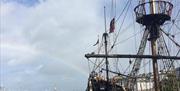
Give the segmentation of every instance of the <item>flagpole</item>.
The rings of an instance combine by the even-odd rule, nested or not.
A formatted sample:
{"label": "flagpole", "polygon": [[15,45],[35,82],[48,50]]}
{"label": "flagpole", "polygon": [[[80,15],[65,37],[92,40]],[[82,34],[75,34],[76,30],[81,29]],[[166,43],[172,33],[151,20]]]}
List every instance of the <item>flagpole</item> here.
{"label": "flagpole", "polygon": [[[108,45],[107,42],[108,44],[107,39],[108,35],[106,27],[106,8],[104,5],[104,15],[105,29],[105,33],[103,34],[105,47],[105,55],[108,55],[107,46]],[[106,81],[107,79],[105,91],[109,91],[109,74],[108,69],[109,71],[109,66],[108,57],[105,58],[106,70]]]}
{"label": "flagpole", "polygon": [[104,5],[104,17],[105,29],[105,33],[107,33],[106,22],[106,7]]}

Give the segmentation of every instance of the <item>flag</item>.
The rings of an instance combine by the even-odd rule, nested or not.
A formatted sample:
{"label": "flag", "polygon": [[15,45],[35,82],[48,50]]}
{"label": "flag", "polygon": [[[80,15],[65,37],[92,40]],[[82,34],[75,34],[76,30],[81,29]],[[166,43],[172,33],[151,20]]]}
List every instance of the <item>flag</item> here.
{"label": "flag", "polygon": [[110,33],[114,32],[115,28],[115,18],[113,18],[110,23],[110,27],[109,32]]}

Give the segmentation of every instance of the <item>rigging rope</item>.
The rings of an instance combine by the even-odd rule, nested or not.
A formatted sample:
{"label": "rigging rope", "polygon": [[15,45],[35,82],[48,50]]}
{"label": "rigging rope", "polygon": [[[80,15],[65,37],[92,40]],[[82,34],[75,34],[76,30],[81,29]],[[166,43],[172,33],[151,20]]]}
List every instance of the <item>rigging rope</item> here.
{"label": "rigging rope", "polygon": [[[103,36],[100,43],[100,46],[98,43],[98,50],[97,54],[99,54],[101,51],[102,46],[103,48]],[[97,68],[97,66],[95,65],[94,64],[93,70],[96,70]],[[97,63],[98,59],[97,57],[95,63],[96,64]],[[99,67],[100,66],[98,66],[98,67]]]}
{"label": "rigging rope", "polygon": [[180,27],[176,24],[175,23],[176,28],[180,31]]}
{"label": "rigging rope", "polygon": [[128,6],[128,4],[133,0],[128,0],[125,6],[122,11],[118,17],[116,21],[117,22],[123,14]]}
{"label": "rigging rope", "polygon": [[[119,34],[120,34],[120,31],[125,21],[125,19],[127,17],[127,13],[129,9],[131,4],[131,2],[129,3],[129,6],[127,7],[127,11],[125,12],[125,15],[123,19],[122,24],[120,26],[118,33],[117,35],[112,46],[114,47],[115,44],[118,38]],[[131,1],[131,0],[130,0]]]}
{"label": "rigging rope", "polygon": [[[135,23],[135,19],[134,12],[132,12],[133,22],[133,27],[134,33],[133,31],[134,35],[136,34]],[[137,53],[137,48],[138,50],[137,45],[137,37],[135,35],[134,40],[134,44],[135,50]]]}
{"label": "rigging rope", "polygon": [[180,48],[176,55],[177,56],[178,56],[180,52]]}
{"label": "rigging rope", "polygon": [[171,40],[174,44],[180,48],[180,45],[170,37],[168,33],[167,33],[161,29],[162,32]]}
{"label": "rigging rope", "polygon": [[117,45],[126,41],[134,37],[144,31],[140,31],[131,36],[126,39],[123,40],[115,44],[116,45]]}
{"label": "rigging rope", "polygon": [[[131,3],[132,0],[128,0],[128,2],[126,3],[126,5],[121,13],[117,19],[116,22],[118,21],[123,14],[125,12],[125,15],[123,19],[123,21],[119,30],[118,35],[116,36],[115,41],[114,41],[113,46],[114,46],[115,43],[115,44],[120,31],[125,20],[125,18],[127,16],[127,12],[128,12],[129,8],[130,7]],[[103,66],[103,65],[101,65],[103,62],[104,59],[102,59],[102,61],[98,65],[96,65],[96,68],[93,69],[96,70],[100,65]],[[111,49],[108,51],[108,53],[114,48],[112,46]],[[112,1],[112,7],[114,7],[113,5],[113,1]],[[125,12],[125,11],[127,7],[127,11]],[[116,5],[115,5],[115,8],[116,8]],[[112,9],[114,9],[112,8]],[[116,3],[115,3],[116,4]],[[113,10],[112,10],[113,11]],[[115,15],[116,15],[116,14]],[[135,35],[134,35],[135,36]],[[132,37],[132,36],[131,36]]]}
{"label": "rigging rope", "polygon": [[178,17],[180,13],[180,10],[179,10],[176,16],[172,21],[172,25],[171,26],[168,30],[169,30],[168,33],[171,33],[169,32],[173,29],[172,28],[175,24],[175,22]]}

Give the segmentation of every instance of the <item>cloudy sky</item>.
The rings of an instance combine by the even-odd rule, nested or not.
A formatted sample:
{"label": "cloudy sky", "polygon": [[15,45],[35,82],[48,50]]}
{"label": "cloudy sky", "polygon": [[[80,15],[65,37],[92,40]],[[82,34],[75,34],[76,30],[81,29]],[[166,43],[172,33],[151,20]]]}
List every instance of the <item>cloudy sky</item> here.
{"label": "cloudy sky", "polygon": [[[104,30],[103,10],[104,0],[0,0],[0,49],[0,53],[0,70],[0,86],[6,87],[10,90],[15,91],[19,90],[36,91],[52,91],[53,87],[57,87],[58,91],[84,91],[86,87],[88,74],[88,66],[87,61],[84,57],[84,54],[91,52],[94,48],[91,46],[97,41],[97,35],[101,34]],[[125,36],[120,36],[123,37],[134,33],[127,32]],[[122,44],[123,48],[132,43],[130,41],[127,45],[123,45]],[[120,50],[123,51],[128,51],[133,49],[128,49],[126,50]],[[120,2],[124,3],[123,1]],[[132,50],[136,51],[135,49]]]}
{"label": "cloudy sky", "polygon": [[98,33],[102,32],[103,27],[103,22],[101,16],[101,12],[99,12],[102,8],[97,0],[0,0],[0,15],[0,36],[1,42],[0,46],[1,54],[0,56],[1,60],[1,68],[0,72],[1,80],[1,85],[9,89],[16,89],[12,91],[16,91],[18,89],[24,89],[32,91],[43,91],[46,89],[52,89],[56,86],[59,91],[84,91],[86,87],[88,73],[87,62],[85,58],[84,59],[84,54],[88,52],[90,48],[89,47],[96,41]]}

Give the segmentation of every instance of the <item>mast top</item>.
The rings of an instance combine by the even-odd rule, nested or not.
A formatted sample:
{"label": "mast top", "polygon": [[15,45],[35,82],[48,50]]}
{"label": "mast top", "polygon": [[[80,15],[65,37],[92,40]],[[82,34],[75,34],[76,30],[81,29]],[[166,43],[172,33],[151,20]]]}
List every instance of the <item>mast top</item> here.
{"label": "mast top", "polygon": [[135,7],[134,11],[136,15],[136,21],[141,24],[144,25],[153,25],[151,24],[163,25],[165,21],[167,21],[171,19],[171,13],[173,8],[173,4],[169,3],[171,2],[163,1],[149,1],[151,2],[146,2],[138,5],[138,6]]}

